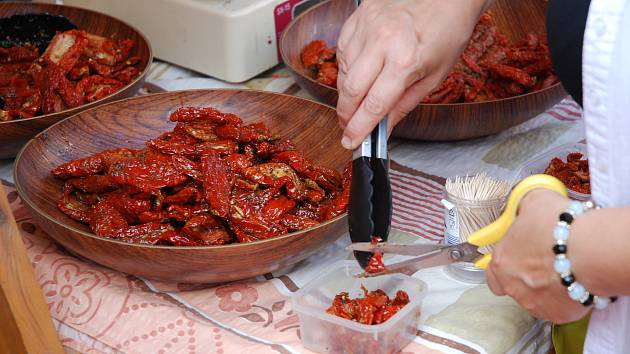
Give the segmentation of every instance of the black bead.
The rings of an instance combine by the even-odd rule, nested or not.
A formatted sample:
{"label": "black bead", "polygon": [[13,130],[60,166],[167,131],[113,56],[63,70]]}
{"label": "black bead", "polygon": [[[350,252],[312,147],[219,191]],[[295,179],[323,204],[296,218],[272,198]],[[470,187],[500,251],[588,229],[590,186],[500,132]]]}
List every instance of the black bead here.
{"label": "black bead", "polygon": [[562,254],[566,254],[567,250],[567,246],[564,244],[557,244],[553,246],[553,252],[557,255]]}
{"label": "black bead", "polygon": [[574,274],[569,274],[561,279],[563,285],[567,287],[568,287],[575,282],[575,277],[572,275]]}
{"label": "black bead", "polygon": [[611,303],[613,303],[617,301],[618,299],[618,297],[616,296],[614,296],[610,298]]}
{"label": "black bead", "polygon": [[594,300],[594,296],[591,294],[589,294],[588,298],[583,302],[581,303],[585,306],[591,306],[593,304]]}
{"label": "black bead", "polygon": [[559,218],[561,222],[562,221],[563,221],[570,225],[573,221],[574,220],[573,216],[569,213],[567,212],[565,212],[561,214]]}

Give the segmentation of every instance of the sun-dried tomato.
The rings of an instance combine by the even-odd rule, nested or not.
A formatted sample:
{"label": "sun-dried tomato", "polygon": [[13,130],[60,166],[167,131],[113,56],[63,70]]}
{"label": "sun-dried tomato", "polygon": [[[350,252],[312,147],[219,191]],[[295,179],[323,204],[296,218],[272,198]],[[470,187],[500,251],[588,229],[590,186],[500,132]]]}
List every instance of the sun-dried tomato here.
{"label": "sun-dried tomato", "polygon": [[[380,252],[374,252],[368,263],[367,267],[364,269],[368,273],[380,273],[386,270],[386,268],[383,262],[383,254]],[[371,242],[372,246],[377,244],[382,240],[378,237],[373,236]]]}

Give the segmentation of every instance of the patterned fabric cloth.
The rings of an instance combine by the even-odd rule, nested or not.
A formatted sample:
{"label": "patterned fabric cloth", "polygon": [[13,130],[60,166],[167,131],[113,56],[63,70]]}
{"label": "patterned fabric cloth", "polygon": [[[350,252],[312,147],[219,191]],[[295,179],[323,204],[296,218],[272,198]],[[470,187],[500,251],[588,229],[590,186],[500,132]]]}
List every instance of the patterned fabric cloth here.
{"label": "patterned fabric cloth", "polygon": [[[64,345],[83,353],[309,353],[301,344],[299,337],[299,321],[291,307],[290,297],[333,261],[351,258],[344,248],[349,238],[344,237],[312,257],[288,269],[241,282],[218,285],[167,284],[129,276],[71,256],[61,249],[31,220],[10,182],[11,161],[0,162],[0,172],[30,257]],[[401,242],[439,242],[443,237],[443,208],[440,202],[445,177],[483,170],[502,178],[511,179],[519,176],[519,168],[534,155],[558,145],[583,139],[581,112],[574,102],[565,100],[548,112],[524,124],[492,137],[457,143],[428,143],[392,140],[390,154],[393,160],[391,175],[394,198],[393,230],[390,240]],[[422,319],[414,342],[404,349],[404,353],[548,353],[550,346],[550,329],[547,324],[533,319],[510,299],[494,297],[485,285],[466,284],[450,278],[443,267],[420,270],[414,275],[429,285],[429,293],[422,305]],[[284,68],[276,69],[242,85],[229,85],[158,61],[153,65],[145,91],[229,87],[244,87],[309,96],[294,83]]]}

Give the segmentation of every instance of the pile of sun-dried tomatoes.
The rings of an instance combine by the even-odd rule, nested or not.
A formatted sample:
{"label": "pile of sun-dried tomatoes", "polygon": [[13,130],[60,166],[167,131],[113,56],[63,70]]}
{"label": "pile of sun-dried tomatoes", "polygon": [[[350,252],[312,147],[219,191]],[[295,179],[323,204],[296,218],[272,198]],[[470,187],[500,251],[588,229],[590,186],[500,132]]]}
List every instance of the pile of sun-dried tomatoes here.
{"label": "pile of sun-dried tomatoes", "polygon": [[591,193],[589,168],[588,161],[581,152],[568,153],[565,163],[560,157],[554,157],[550,162],[544,173],[557,178],[564,183],[567,188],[578,193],[589,194]]}
{"label": "pile of sun-dried tomatoes", "polygon": [[[480,102],[511,97],[547,88],[559,81],[553,73],[548,46],[544,35],[529,34],[519,42],[509,43],[506,37],[499,32],[490,13],[485,13],[475,28],[468,45],[450,74],[433,92],[423,99],[421,103],[449,103]],[[338,71],[334,48],[329,48],[323,40],[315,40],[308,44],[301,52],[302,63],[312,77],[325,85],[336,86]]]}
{"label": "pile of sun-dried tomatoes", "polygon": [[379,289],[373,291],[369,291],[363,286],[364,297],[355,299],[351,298],[347,292],[343,292],[336,295],[334,299],[331,307],[327,309],[327,313],[363,324],[372,325],[376,325],[384,322],[395,315],[399,311],[410,302],[407,292],[401,290],[397,291],[395,298],[390,299],[384,291]]}
{"label": "pile of sun-dried tomatoes", "polygon": [[0,46],[0,121],[8,121],[52,113],[75,107],[101,99],[121,89],[138,76],[140,57],[130,56],[135,41],[128,39],[117,40],[106,38],[79,30],[74,29],[55,34],[43,54],[38,47],[30,44],[5,48]]}
{"label": "pile of sun-dried tomatoes", "polygon": [[65,181],[58,207],[71,218],[87,224],[96,235],[134,243],[187,246],[198,245],[214,245],[261,240],[312,227],[345,212],[348,204],[350,177],[350,164],[342,176],[335,170],[318,165],[303,156],[291,141],[276,139],[263,123],[245,124],[238,116],[211,108],[183,107],[170,114],[170,120],[178,123],[173,130],[147,142],[145,149],[136,150],[123,148],[104,151],[88,157],[63,164],[52,170],[52,175]]}

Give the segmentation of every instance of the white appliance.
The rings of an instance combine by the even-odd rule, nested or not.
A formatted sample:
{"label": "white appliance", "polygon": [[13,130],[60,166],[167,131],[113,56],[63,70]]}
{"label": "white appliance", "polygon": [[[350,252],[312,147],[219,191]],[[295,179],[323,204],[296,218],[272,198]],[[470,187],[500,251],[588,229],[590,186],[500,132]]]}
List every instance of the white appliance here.
{"label": "white appliance", "polygon": [[140,30],[148,39],[157,58],[230,82],[243,82],[278,64],[281,60],[279,56],[278,43],[281,32],[292,19],[307,8],[324,0],[45,0],[44,2],[63,4],[90,9],[111,15],[128,23]]}

